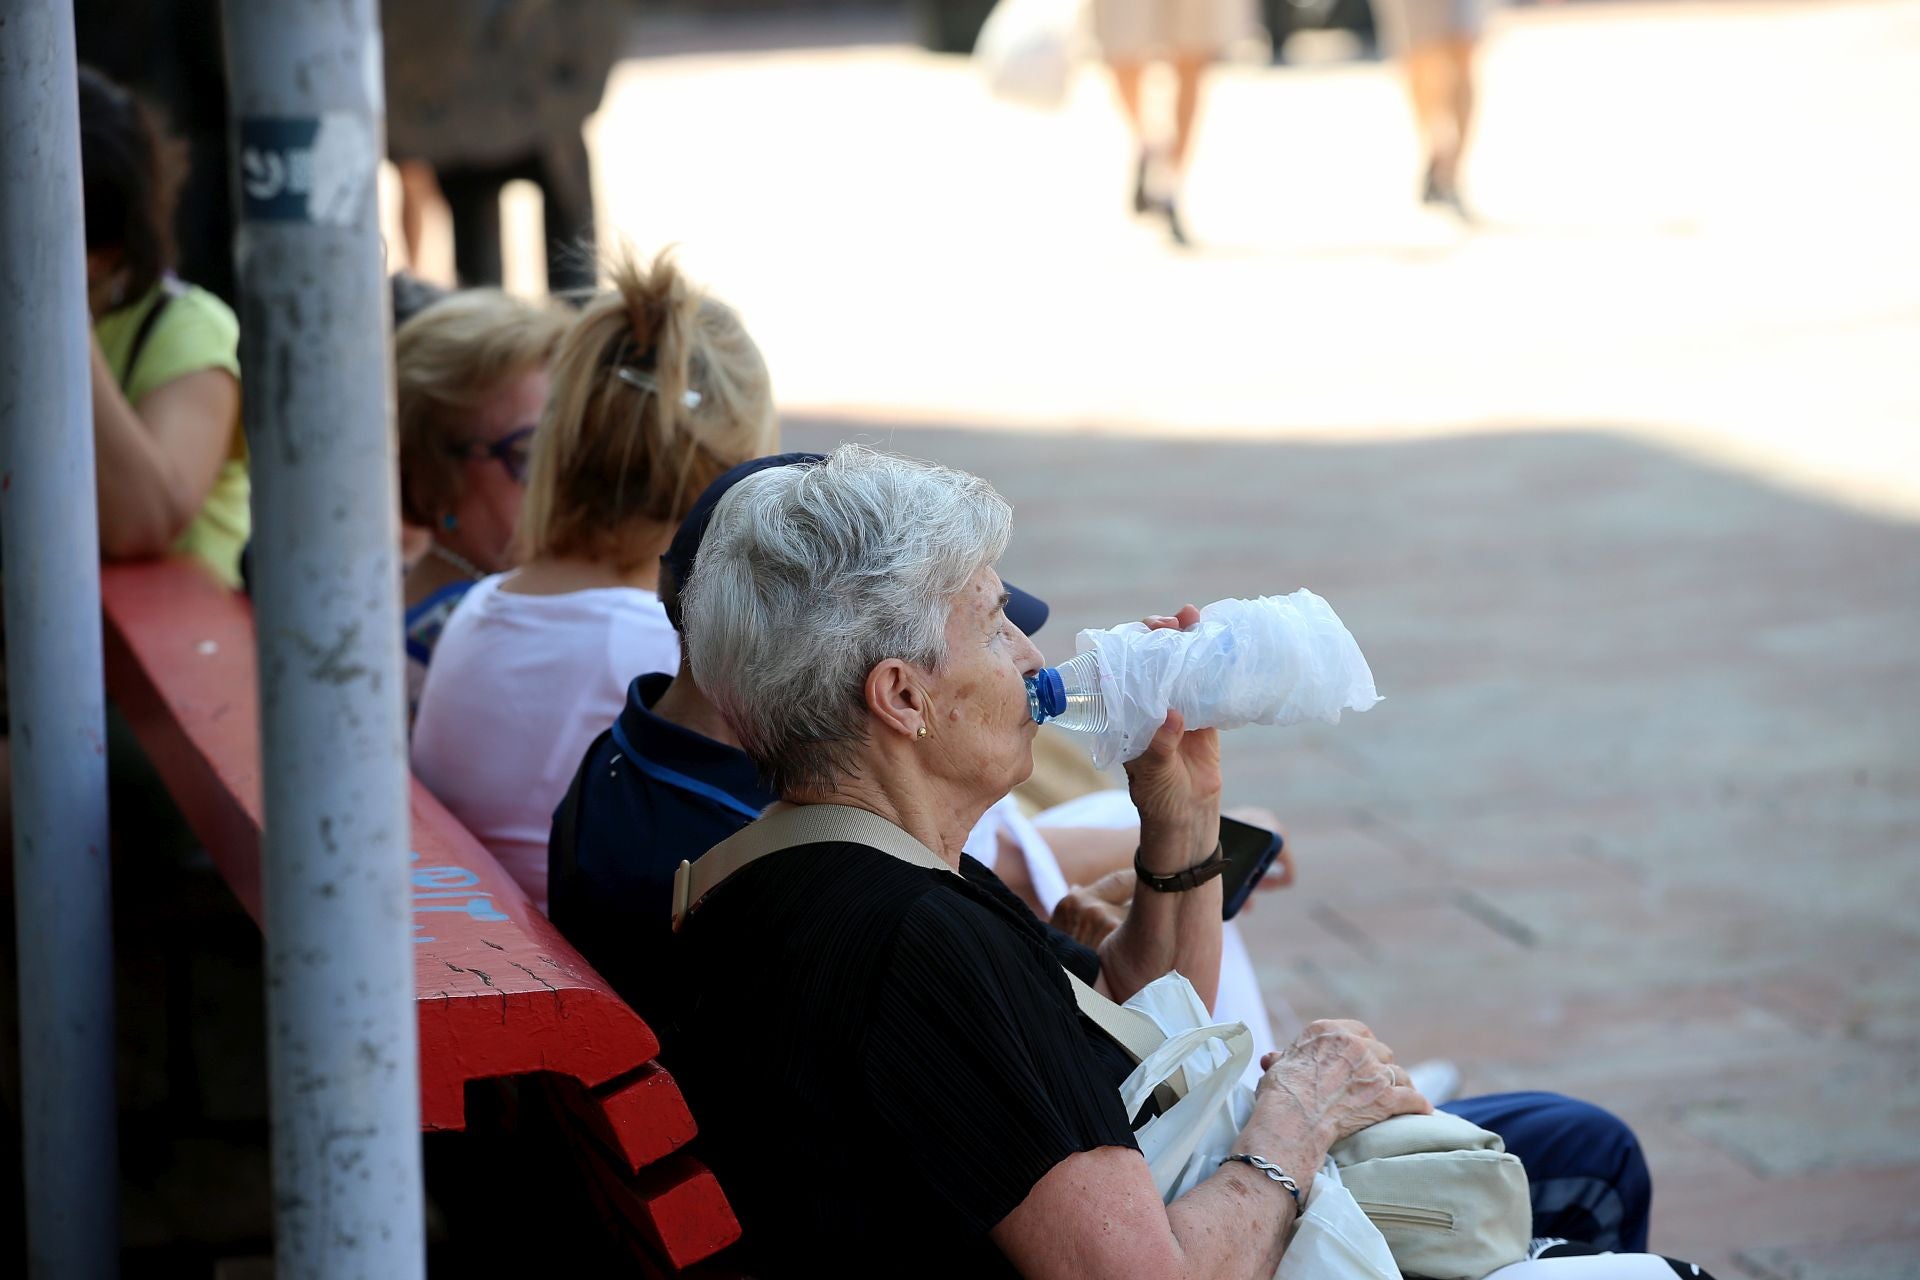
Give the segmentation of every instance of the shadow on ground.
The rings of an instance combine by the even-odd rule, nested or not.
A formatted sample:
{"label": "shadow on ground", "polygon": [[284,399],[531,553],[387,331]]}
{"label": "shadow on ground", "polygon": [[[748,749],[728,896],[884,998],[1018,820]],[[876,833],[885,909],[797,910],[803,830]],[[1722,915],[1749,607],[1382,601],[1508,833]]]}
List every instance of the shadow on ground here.
{"label": "shadow on ground", "polygon": [[[1064,658],[1076,629],[1236,594],[1310,586],[1333,602],[1365,647],[1387,702],[1338,726],[1239,731],[1227,741],[1229,799],[1280,809],[1299,854],[1299,887],[1263,898],[1244,924],[1267,994],[1303,1016],[1361,1016],[1408,1059],[1443,1054],[1461,1063],[1469,1091],[1557,1088],[1613,1107],[1643,1135],[1656,1178],[1654,1245],[1747,1280],[1911,1280],[1920,1270],[1920,932],[1912,911],[1920,896],[1920,526],[1865,516],[1601,430],[1346,444],[1112,438],[1093,433],[903,428],[793,417],[786,447],[821,448],[851,437],[980,472],[1016,504],[1016,534],[1003,569],[1055,607],[1042,648]],[[116,845],[125,1260],[130,1273],[193,1274],[269,1247],[258,935],[201,858],[158,856],[156,828],[142,823],[138,856]],[[551,1168],[479,1133],[431,1138],[437,1274],[514,1256],[506,1221],[487,1221],[486,1178]],[[17,1178],[17,1129],[9,1127],[7,1169]],[[0,1092],[18,1099],[9,1053]]]}
{"label": "shadow on ground", "polygon": [[981,473],[1016,505],[1016,532],[1003,569],[1055,607],[1041,646],[1056,660],[1071,653],[1073,630],[1232,595],[1310,587],[1331,600],[1364,646],[1386,702],[1336,727],[1245,730],[1226,741],[1229,800],[1270,804],[1285,816],[1300,857],[1300,887],[1264,899],[1245,927],[1266,990],[1305,1016],[1362,1016],[1408,1058],[1445,1054],[1462,1064],[1468,1089],[1559,1088],[1614,1107],[1644,1135],[1656,1175],[1655,1244],[1733,1276],[1876,1280],[1920,1275],[1920,1165],[1910,1139],[1920,1126],[1920,738],[1920,529],[1795,494],[1601,429],[1358,444],[1114,438],[1093,433],[898,429],[800,417],[787,422],[786,447],[825,447],[851,437]]}

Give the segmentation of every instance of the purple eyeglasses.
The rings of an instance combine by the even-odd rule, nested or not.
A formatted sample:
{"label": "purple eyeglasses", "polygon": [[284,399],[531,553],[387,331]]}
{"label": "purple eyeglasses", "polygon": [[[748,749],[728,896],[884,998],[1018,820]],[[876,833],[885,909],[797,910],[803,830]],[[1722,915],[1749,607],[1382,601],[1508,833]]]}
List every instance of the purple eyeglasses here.
{"label": "purple eyeglasses", "polygon": [[532,440],[537,428],[531,424],[517,429],[494,441],[471,440],[452,451],[456,456],[473,460],[485,457],[498,461],[511,479],[518,484],[525,484],[530,465]]}

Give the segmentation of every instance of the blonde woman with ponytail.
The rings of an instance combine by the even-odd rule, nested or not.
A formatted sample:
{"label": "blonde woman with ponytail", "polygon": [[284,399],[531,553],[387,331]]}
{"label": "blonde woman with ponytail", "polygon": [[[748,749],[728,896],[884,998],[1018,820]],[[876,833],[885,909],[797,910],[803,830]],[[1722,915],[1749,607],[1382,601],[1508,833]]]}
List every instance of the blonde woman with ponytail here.
{"label": "blonde woman with ponytail", "polygon": [[741,461],[775,451],[778,432],[768,372],[760,352],[732,310],[694,288],[664,253],[648,267],[624,261],[613,270],[614,288],[589,304],[552,359],[548,401],[536,434],[517,540],[522,565],[513,572],[486,578],[468,592],[437,641],[412,738],[413,771],[490,850],[544,911],[546,904],[546,847],[551,815],[586,747],[618,714],[635,675],[678,669],[679,641],[656,595],[658,560],[690,505],[712,480]]}

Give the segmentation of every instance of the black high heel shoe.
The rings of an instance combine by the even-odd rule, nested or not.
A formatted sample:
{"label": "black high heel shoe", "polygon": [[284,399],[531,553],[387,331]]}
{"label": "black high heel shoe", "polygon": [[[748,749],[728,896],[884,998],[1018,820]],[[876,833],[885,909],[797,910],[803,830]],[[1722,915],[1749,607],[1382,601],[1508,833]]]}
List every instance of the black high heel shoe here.
{"label": "black high heel shoe", "polygon": [[1165,217],[1171,242],[1177,247],[1186,248],[1192,244],[1180,215],[1177,204],[1173,199],[1168,199],[1162,203],[1160,211]]}
{"label": "black high heel shoe", "polygon": [[1472,216],[1464,205],[1456,185],[1451,181],[1443,182],[1438,178],[1436,163],[1430,162],[1427,169],[1421,203],[1431,206],[1444,206],[1464,222],[1472,222]]}

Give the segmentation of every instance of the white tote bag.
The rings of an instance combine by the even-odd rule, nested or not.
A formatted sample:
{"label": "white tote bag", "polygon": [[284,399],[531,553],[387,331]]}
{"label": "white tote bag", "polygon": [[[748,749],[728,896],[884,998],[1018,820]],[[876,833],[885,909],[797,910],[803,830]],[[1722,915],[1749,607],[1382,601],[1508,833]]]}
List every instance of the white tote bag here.
{"label": "white tote bag", "polygon": [[[1215,1173],[1220,1160],[1235,1149],[1240,1131],[1251,1115],[1255,1094],[1241,1079],[1252,1053],[1252,1037],[1243,1023],[1209,1023],[1207,1011],[1188,981],[1176,972],[1155,980],[1124,1005],[1151,1018],[1168,1039],[1145,1058],[1120,1088],[1127,1114],[1136,1115],[1157,1087],[1184,1071],[1186,1093],[1174,1106],[1148,1122],[1135,1135],[1165,1202],[1169,1203]],[[1329,1159],[1316,1176],[1275,1280],[1401,1280],[1383,1235],[1364,1214]]]}
{"label": "white tote bag", "polygon": [[1140,990],[1122,1006],[1150,1017],[1167,1039],[1141,1061],[1120,1087],[1123,1107],[1129,1116],[1137,1116],[1157,1087],[1185,1071],[1185,1095],[1135,1133],[1164,1201],[1169,1203],[1206,1179],[1230,1150],[1252,1108],[1253,1094],[1239,1082],[1252,1053],[1252,1036],[1243,1023],[1213,1023],[1191,984],[1179,973],[1168,973]]}
{"label": "white tote bag", "polygon": [[1067,97],[1080,28],[1082,0],[999,0],[979,33],[973,56],[994,95],[1027,106],[1050,110],[1059,108]]}
{"label": "white tote bag", "polygon": [[1401,1273],[1381,1232],[1366,1216],[1340,1179],[1336,1165],[1329,1159],[1320,1170],[1309,1193],[1307,1206],[1276,1272],[1276,1280],[1400,1280]]}

